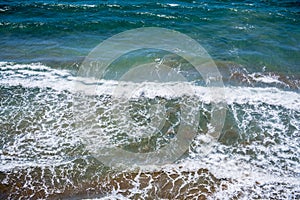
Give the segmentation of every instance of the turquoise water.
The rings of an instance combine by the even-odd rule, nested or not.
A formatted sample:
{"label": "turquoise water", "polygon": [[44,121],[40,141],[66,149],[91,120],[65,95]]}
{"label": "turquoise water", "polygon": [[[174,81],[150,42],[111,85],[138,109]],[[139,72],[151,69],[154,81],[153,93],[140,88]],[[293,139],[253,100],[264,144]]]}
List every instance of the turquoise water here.
{"label": "turquoise water", "polygon": [[278,71],[288,73],[299,73],[299,41],[300,37],[299,14],[299,3],[295,1],[270,1],[250,2],[204,1],[180,1],[173,3],[164,0],[160,3],[137,1],[131,3],[127,2],[102,1],[95,3],[88,1],[45,1],[7,2],[3,1],[1,5],[1,24],[0,28],[1,42],[1,60],[19,62],[46,62],[55,66],[60,66],[54,62],[65,62],[69,64],[83,57],[99,43],[117,33],[134,28],[154,26],[173,29],[186,34],[199,42],[210,54],[215,59],[233,61],[245,65],[249,71],[261,71],[264,65],[270,71]]}
{"label": "turquoise water", "polygon": [[[300,7],[299,1],[187,1],[163,1],[159,3],[142,1],[97,1],[3,1],[0,4],[0,199],[24,199],[33,198],[66,199],[97,198],[101,197],[147,199],[159,198],[180,199],[191,197],[214,199],[247,198],[270,199],[300,199],[299,169],[300,145]],[[147,49],[131,52],[118,58],[105,73],[104,79],[98,80],[91,77],[82,77],[78,71],[83,60],[100,43],[120,32],[143,27],[157,27],[175,30],[187,35],[203,46],[214,61],[222,76],[225,96],[222,106],[226,111],[224,126],[207,154],[204,135],[215,129],[210,121],[215,117],[213,110],[217,100],[210,97],[204,78],[183,58],[161,50]],[[182,114],[187,118],[197,116],[195,128],[196,132],[189,147],[178,160],[165,166],[155,166],[145,169],[132,168],[121,172],[106,166],[93,145],[114,145],[134,153],[153,152],[176,140],[181,123],[194,124],[192,120],[183,121]],[[133,84],[116,81],[134,66],[152,61],[167,65],[182,75],[192,84],[188,90],[178,89],[170,93],[166,88],[182,87],[179,83],[166,84],[162,82]],[[120,99],[113,97],[115,89],[121,86],[125,88],[136,88],[135,92],[127,105]],[[112,158],[110,162],[118,162],[119,157]],[[186,114],[182,108],[190,108]],[[190,136],[188,128],[185,135]],[[174,41],[175,45],[183,41]]]}

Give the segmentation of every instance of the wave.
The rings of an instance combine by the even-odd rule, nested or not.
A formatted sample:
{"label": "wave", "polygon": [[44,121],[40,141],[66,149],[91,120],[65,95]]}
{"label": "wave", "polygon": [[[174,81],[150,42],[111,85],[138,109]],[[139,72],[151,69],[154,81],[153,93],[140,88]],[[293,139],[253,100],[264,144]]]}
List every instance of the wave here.
{"label": "wave", "polygon": [[[1,62],[0,67],[0,121],[1,147],[0,188],[1,194],[8,198],[30,197],[37,198],[67,198],[77,196],[81,198],[93,198],[106,196],[115,197],[152,197],[156,195],[162,198],[168,198],[167,193],[157,192],[159,187],[172,192],[172,197],[197,196],[202,195],[207,198],[229,197],[280,198],[297,198],[299,190],[299,141],[300,93],[296,90],[285,90],[274,87],[257,87],[226,85],[224,89],[224,98],[218,99],[211,95],[211,89],[197,83],[169,82],[165,83],[147,82],[141,83],[100,80],[84,77],[76,77],[72,71],[51,68],[41,64],[20,64]],[[200,113],[197,134],[186,153],[173,164],[161,166],[149,166],[138,169],[129,169],[125,172],[117,172],[107,168],[95,155],[84,140],[91,136],[100,145],[105,145],[107,141],[113,141],[125,149],[145,151],[148,143],[156,139],[156,147],[164,146],[165,142],[172,139],[172,133],[176,134],[180,113],[177,105],[186,104],[191,106],[191,100]],[[220,137],[209,154],[204,156],[202,135],[209,131],[212,114],[211,103],[221,100],[225,101],[227,110],[225,122]],[[112,98],[116,88],[135,88],[139,86],[135,93],[130,96],[133,100],[130,105],[124,105]],[[130,132],[134,137],[143,132],[149,133],[159,127],[161,133],[168,133],[166,138],[164,134],[157,137],[152,137],[148,140],[133,140]],[[249,81],[278,85],[280,80],[273,76],[261,78],[257,75],[246,74],[254,79]],[[165,109],[151,115],[151,105],[161,104]],[[164,121],[163,125],[157,125],[155,121]],[[149,118],[156,120],[149,126]],[[183,86],[189,88],[184,91]]]}
{"label": "wave", "polygon": [[[212,95],[212,91],[222,91],[224,95],[221,100],[229,104],[237,103],[241,104],[248,103],[252,104],[257,103],[265,103],[271,105],[284,107],[297,110],[300,108],[300,94],[295,90],[282,90],[279,88],[283,86],[286,88],[291,89],[295,88],[299,89],[300,85],[298,80],[291,82],[288,77],[284,78],[281,76],[273,74],[267,75],[260,73],[247,74],[234,71],[231,72],[230,78],[225,78],[224,81],[232,81],[236,85],[238,83],[243,84],[247,83],[247,86],[233,86],[225,82],[224,88],[209,88],[204,86],[198,85],[197,81],[191,82],[168,82],[164,83],[152,82],[144,82],[140,83],[128,82],[81,77],[74,76],[72,72],[68,70],[63,70],[55,69],[39,64],[17,64],[2,62],[0,65],[0,84],[4,85],[13,86],[19,85],[32,88],[36,87],[43,88],[49,88],[60,91],[79,92],[83,92],[90,95],[112,95],[117,91],[124,93],[129,90],[136,89],[136,91],[132,94],[132,98],[138,98],[141,96],[149,98],[162,97],[171,99],[185,96],[195,96],[206,103],[219,101],[218,96]],[[260,87],[253,87],[257,83],[265,83]]]}

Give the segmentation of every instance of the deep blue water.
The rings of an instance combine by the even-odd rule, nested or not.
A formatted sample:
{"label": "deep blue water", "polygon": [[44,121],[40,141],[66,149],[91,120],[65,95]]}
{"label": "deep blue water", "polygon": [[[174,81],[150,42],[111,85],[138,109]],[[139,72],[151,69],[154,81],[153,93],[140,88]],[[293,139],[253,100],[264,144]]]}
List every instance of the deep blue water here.
{"label": "deep blue water", "polygon": [[298,1],[210,1],[161,1],[160,3],[140,1],[127,2],[123,1],[75,1],[1,1],[0,6],[0,46],[1,50],[0,61],[24,62],[28,63],[35,62],[49,63],[58,62],[66,62],[70,65],[86,55],[100,42],[120,32],[141,27],[162,27],[176,30],[188,35],[199,42],[209,53],[216,60],[232,61],[243,65],[250,71],[261,71],[265,65],[269,71],[277,71],[289,73],[299,73],[300,67],[299,43],[300,39],[300,6]]}

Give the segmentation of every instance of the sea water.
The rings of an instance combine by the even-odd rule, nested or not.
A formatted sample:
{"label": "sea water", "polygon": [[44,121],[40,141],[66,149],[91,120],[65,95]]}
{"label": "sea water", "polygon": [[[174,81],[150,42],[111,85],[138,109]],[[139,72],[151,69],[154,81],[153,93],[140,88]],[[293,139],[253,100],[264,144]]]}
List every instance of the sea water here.
{"label": "sea water", "polygon": [[[186,1],[153,2],[139,1],[4,1],[0,2],[0,190],[0,199],[47,198],[51,199],[112,198],[118,199],[135,198],[151,199],[155,198],[178,199],[188,198],[223,199],[235,198],[240,199],[300,199],[300,65],[300,17],[300,4],[296,1]],[[155,49],[143,49],[127,53],[111,64],[104,77],[82,76],[79,72],[83,61],[97,45],[116,34],[141,27],[155,27],[171,29],[186,35],[201,44],[215,63],[222,76],[224,97],[220,100],[226,113],[221,129],[207,152],[203,137],[212,130],[213,107],[219,100],[211,96],[205,80],[187,61],[169,52]],[[183,113],[182,108],[190,108],[185,116],[196,116],[195,134],[185,152],[173,162],[145,167],[135,166],[120,169],[108,167],[94,149],[106,145],[121,148],[132,153],[145,153],[159,150],[177,139]],[[134,66],[148,62],[162,63],[183,74],[189,86],[188,90],[179,89],[182,83],[144,82],[135,83],[118,81],[122,75]],[[137,88],[126,104],[113,96],[115,89],[120,88]],[[111,155],[111,162],[117,163],[121,156]],[[174,45],[182,42],[174,40]]]}

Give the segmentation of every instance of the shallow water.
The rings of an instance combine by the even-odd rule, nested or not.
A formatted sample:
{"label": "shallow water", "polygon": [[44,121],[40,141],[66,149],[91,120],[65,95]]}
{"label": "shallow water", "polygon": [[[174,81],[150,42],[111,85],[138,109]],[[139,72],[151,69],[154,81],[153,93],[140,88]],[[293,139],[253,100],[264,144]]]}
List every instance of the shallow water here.
{"label": "shallow water", "polygon": [[[103,198],[168,198],[240,199],[255,198],[298,199],[300,195],[299,169],[300,145],[300,104],[299,3],[291,1],[266,1],[245,3],[216,1],[210,2],[184,1],[153,3],[138,1],[133,3],[104,1],[99,3],[75,1],[66,2],[46,1],[11,2],[0,2],[0,139],[0,198],[17,199],[39,198],[62,199]],[[149,49],[128,53],[114,62],[101,80],[91,77],[81,77],[78,70],[85,57],[99,43],[119,32],[144,26],[153,26],[174,29],[191,37],[201,44],[213,58],[221,74],[224,85],[224,98],[218,99],[211,95],[204,79],[183,59],[164,51]],[[104,164],[107,157],[99,156],[98,146],[116,146],[133,153],[153,152],[165,147],[177,138],[179,129],[189,133],[189,129],[180,129],[182,123],[192,126],[195,132],[192,142],[180,158],[160,166],[132,167],[121,172]],[[160,82],[130,83],[117,81],[121,76],[134,65],[150,62],[161,62],[179,72],[188,80],[188,89],[184,90],[181,82],[164,83]],[[205,136],[213,130],[211,119],[215,118],[213,108],[220,103],[226,111],[224,124],[219,136],[210,146],[205,145]],[[114,97],[115,88],[121,87],[129,90],[139,86],[125,105],[121,96]],[[123,158],[114,156],[110,162],[117,162]],[[197,121],[188,120],[195,116]]]}

